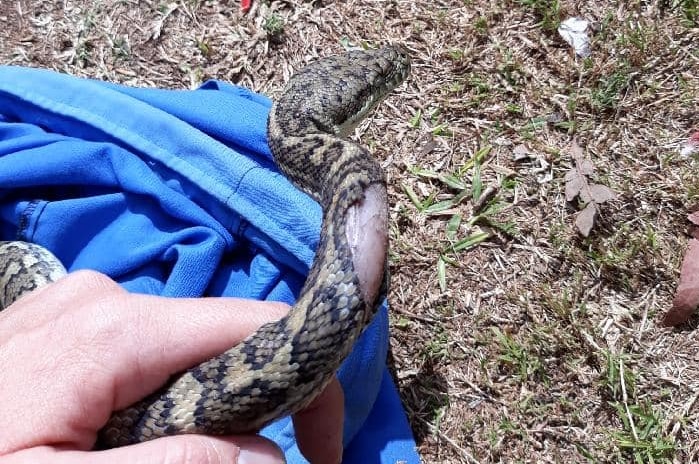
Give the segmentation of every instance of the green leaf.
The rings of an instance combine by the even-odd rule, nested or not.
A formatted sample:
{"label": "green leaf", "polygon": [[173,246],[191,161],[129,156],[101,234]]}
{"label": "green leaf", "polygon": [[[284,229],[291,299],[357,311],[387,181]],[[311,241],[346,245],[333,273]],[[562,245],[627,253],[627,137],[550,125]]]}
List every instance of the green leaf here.
{"label": "green leaf", "polygon": [[467,188],[466,184],[463,183],[459,178],[452,174],[447,175],[441,175],[437,178],[446,185],[454,189],[463,190]]}
{"label": "green leaf", "polygon": [[445,200],[432,204],[428,207],[425,208],[423,212],[426,214],[437,214],[452,208],[457,205],[467,196],[468,192],[464,190],[450,199]]}
{"label": "green leaf", "polygon": [[417,195],[412,189],[409,185],[403,184],[402,185],[403,189],[406,194],[411,201],[418,210],[418,211],[422,212],[424,209],[424,207],[422,203]]}
{"label": "green leaf", "polygon": [[410,127],[414,128],[418,128],[420,125],[422,117],[422,110],[418,108],[418,111],[410,118],[409,123]]}
{"label": "green leaf", "polygon": [[453,136],[453,130],[449,129],[447,125],[442,123],[443,124],[439,124],[432,129],[432,134],[435,136]]}
{"label": "green leaf", "polygon": [[437,263],[437,274],[439,286],[441,291],[445,292],[447,287],[446,282],[446,264],[443,258],[440,256]]}
{"label": "green leaf", "polygon": [[431,170],[419,167],[412,167],[412,166],[407,169],[412,174],[422,178],[433,179],[438,180],[451,188],[458,190],[462,190],[467,188],[467,185],[458,177],[452,174],[444,175]]}
{"label": "green leaf", "polygon": [[448,222],[446,228],[446,235],[449,240],[452,241],[456,239],[456,235],[458,231],[462,221],[462,214],[454,214]]}
{"label": "green leaf", "polygon": [[426,214],[437,214],[447,210],[455,206],[456,203],[453,198],[451,199],[445,200],[432,204],[428,207],[427,207],[422,211]]}
{"label": "green leaf", "polygon": [[440,175],[434,171],[427,169],[419,167],[408,167],[409,172],[419,177],[426,178],[438,179]]}
{"label": "green leaf", "polygon": [[412,322],[408,319],[404,317],[400,317],[393,325],[395,328],[404,329],[409,327],[411,323]]}
{"label": "green leaf", "polygon": [[464,165],[460,170],[461,173],[464,173],[470,169],[477,164],[481,164],[486,157],[492,149],[492,145],[486,145],[478,150],[470,160],[464,164]]}
{"label": "green leaf", "polygon": [[481,166],[479,162],[474,165],[474,169],[472,179],[472,198],[475,203],[480,197],[482,193],[483,187],[481,176]]}
{"label": "green leaf", "polygon": [[490,233],[486,232],[478,232],[458,241],[451,247],[454,252],[458,252],[472,248],[486,240],[490,237]]}

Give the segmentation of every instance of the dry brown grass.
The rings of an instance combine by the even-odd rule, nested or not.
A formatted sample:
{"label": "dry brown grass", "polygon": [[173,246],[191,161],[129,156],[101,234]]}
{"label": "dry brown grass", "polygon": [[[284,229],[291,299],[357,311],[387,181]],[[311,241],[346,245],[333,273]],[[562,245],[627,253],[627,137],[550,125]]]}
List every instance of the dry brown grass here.
{"label": "dry brown grass", "polygon": [[[684,13],[699,13],[695,1],[565,2],[537,0],[393,1],[256,2],[248,15],[239,11],[237,2],[205,1],[8,0],[0,3],[0,57],[3,63],[45,67],[69,73],[137,85],[190,89],[209,77],[232,81],[273,95],[293,71],[311,58],[341,51],[343,43],[372,45],[387,41],[403,42],[414,56],[413,77],[362,129],[362,138],[384,162],[390,183],[392,254],[392,365],[425,462],[694,462],[699,460],[699,338],[696,321],[678,331],[658,328],[658,316],[670,304],[686,239],[686,214],[699,195],[695,162],[678,157],[677,146],[699,121],[699,28]],[[620,199],[605,205],[590,238],[579,238],[572,225],[577,206],[565,202],[563,175],[571,166],[570,145],[575,136],[596,165],[595,180],[615,189]],[[596,23],[590,60],[576,59],[554,30],[560,19],[577,13]],[[482,188],[494,188],[494,197],[475,213],[473,157],[487,151],[480,165]],[[485,230],[491,237],[475,247],[454,253],[452,243]],[[452,199],[462,190],[462,200],[433,215],[421,210],[430,203]],[[419,170],[451,175],[464,185],[455,189]],[[531,155],[515,161],[512,150],[523,143]]]}

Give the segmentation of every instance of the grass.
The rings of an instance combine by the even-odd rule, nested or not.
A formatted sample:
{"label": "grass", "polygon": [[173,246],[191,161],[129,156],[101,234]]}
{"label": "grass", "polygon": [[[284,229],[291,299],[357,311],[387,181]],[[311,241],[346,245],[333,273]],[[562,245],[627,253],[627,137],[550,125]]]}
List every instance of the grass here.
{"label": "grass", "polygon": [[622,96],[623,92],[628,86],[630,82],[629,72],[626,65],[622,65],[622,69],[615,70],[610,75],[599,78],[595,86],[591,91],[591,105],[594,109],[603,111],[615,109]]}
{"label": "grass", "polygon": [[276,42],[280,41],[282,34],[283,36],[285,25],[285,21],[279,14],[272,12],[266,16],[263,24],[263,28],[270,38],[271,41]]}
{"label": "grass", "polygon": [[631,462],[638,463],[655,463],[672,462],[672,458],[677,452],[675,440],[665,430],[665,424],[667,420],[659,410],[648,400],[639,400],[636,388],[637,382],[636,374],[628,364],[629,358],[619,354],[607,353],[607,365],[606,374],[603,378],[603,387],[612,399],[608,403],[615,413],[621,427],[610,431],[610,436],[619,452],[621,459],[627,459]]}
{"label": "grass", "polygon": [[695,0],[669,0],[667,1],[661,2],[661,11],[667,14],[680,14],[682,18],[682,22],[684,26],[689,27],[696,26],[699,19],[699,1]]}
{"label": "grass", "polygon": [[512,335],[502,333],[498,328],[493,328],[493,333],[499,354],[497,360],[501,368],[512,373],[519,383],[525,383],[532,378],[538,381],[545,381],[545,373],[542,361],[535,353],[532,353],[528,343],[523,343],[516,340]]}
{"label": "grass", "polygon": [[[478,203],[482,196],[484,187],[481,176],[481,167],[492,147],[486,146],[479,149],[464,165],[460,166],[452,172],[442,173],[419,167],[412,167],[408,169],[418,178],[430,181],[436,181],[440,186],[448,188],[453,192],[446,195],[444,199],[438,201],[436,190],[422,198],[407,184],[403,185],[404,192],[418,212],[427,216],[449,217],[444,226],[444,236],[446,244],[442,249],[436,261],[436,274],[440,290],[447,291],[447,266],[454,266],[458,261],[458,254],[473,248],[489,239],[493,234],[488,231],[475,228],[476,223],[483,223],[501,230],[511,232],[513,228],[512,224],[497,221],[498,204],[488,200],[488,206],[481,212],[474,212],[468,220],[464,222],[464,213],[460,212],[461,205],[469,199],[474,203]],[[411,127],[415,127],[415,117],[410,122]],[[462,229],[466,231],[465,236]]]}
{"label": "grass", "polygon": [[531,10],[537,17],[540,21],[539,25],[546,31],[550,32],[556,30],[560,24],[561,18],[561,3],[557,0],[517,0],[517,2],[525,8]]}
{"label": "grass", "polygon": [[[388,41],[405,43],[413,58],[413,75],[359,131],[387,171],[390,206],[392,367],[425,463],[688,462],[699,453],[699,410],[692,400],[698,380],[696,322],[681,330],[662,329],[656,320],[670,306],[687,237],[686,215],[699,198],[696,162],[679,157],[676,146],[695,129],[699,84],[696,73],[698,2],[691,0],[600,2],[450,0],[436,7],[429,2],[256,2],[248,14],[239,12],[237,3],[191,1],[155,4],[128,1],[68,0],[58,9],[50,2],[0,2],[0,56],[5,63],[46,67],[83,76],[150,87],[190,88],[211,77],[226,80],[275,96],[290,73],[311,58],[341,51],[349,44],[372,46]],[[572,165],[570,147],[573,136],[583,144],[603,182],[619,193],[619,200],[604,204],[589,239],[580,238],[573,225],[577,207],[564,201],[564,174]],[[555,30],[571,14],[591,19],[592,56],[577,59]],[[514,150],[524,144],[528,155],[517,159]]]}

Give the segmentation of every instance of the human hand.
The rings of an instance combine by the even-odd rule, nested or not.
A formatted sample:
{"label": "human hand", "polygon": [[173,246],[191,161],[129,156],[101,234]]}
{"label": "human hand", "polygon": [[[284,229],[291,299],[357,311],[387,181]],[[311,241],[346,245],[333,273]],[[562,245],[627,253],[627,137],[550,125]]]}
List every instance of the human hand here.
{"label": "human hand", "polygon": [[[82,270],[72,274],[23,298],[0,313],[0,460],[1,464],[50,462],[61,464],[127,462],[131,463],[262,464],[284,462],[282,454],[274,444],[258,435],[212,437],[200,435],[179,435],[106,451],[91,451],[98,431],[107,421],[113,411],[126,407],[156,390],[172,375],[220,353],[237,343],[263,324],[283,316],[290,309],[285,304],[226,298],[170,299],[128,293],[102,274]],[[335,379],[309,407],[293,416],[293,421],[300,450],[312,463],[338,463],[342,454],[343,392]]]}

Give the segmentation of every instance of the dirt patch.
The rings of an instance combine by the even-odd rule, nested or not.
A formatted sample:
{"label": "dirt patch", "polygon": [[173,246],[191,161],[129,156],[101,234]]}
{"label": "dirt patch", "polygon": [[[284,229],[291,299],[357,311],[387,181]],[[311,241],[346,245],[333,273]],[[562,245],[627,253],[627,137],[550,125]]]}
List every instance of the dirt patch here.
{"label": "dirt patch", "polygon": [[[678,146],[699,122],[699,34],[696,1],[621,2],[471,1],[256,2],[246,15],[236,2],[183,0],[174,2],[74,0],[55,2],[20,0],[0,3],[0,59],[5,64],[33,66],[134,85],[192,89],[208,78],[229,80],[273,96],[292,72],[312,58],[342,51],[344,45],[373,46],[387,41],[404,43],[414,58],[412,78],[360,128],[361,138],[382,161],[388,173],[391,208],[392,355],[390,360],[425,462],[694,462],[699,452],[699,336],[696,320],[677,330],[659,328],[659,316],[670,304],[686,239],[686,214],[699,198],[696,162],[678,155]],[[579,204],[566,202],[564,174],[573,166],[570,147],[575,137],[594,166],[593,181],[615,190],[619,199],[602,204],[589,238],[582,238],[573,227]],[[593,22],[591,58],[577,59],[555,30],[562,18],[580,15]]]}

